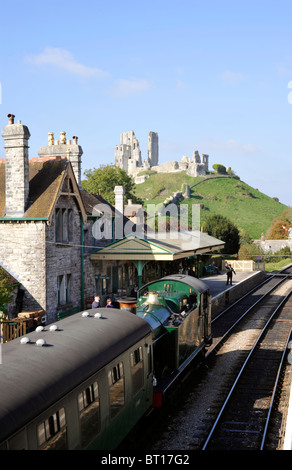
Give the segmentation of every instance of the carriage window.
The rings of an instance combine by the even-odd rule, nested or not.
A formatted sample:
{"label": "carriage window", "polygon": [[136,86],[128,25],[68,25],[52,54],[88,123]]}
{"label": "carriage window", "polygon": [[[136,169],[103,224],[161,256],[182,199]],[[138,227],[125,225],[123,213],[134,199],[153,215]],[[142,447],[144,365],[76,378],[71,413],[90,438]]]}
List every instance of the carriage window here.
{"label": "carriage window", "polygon": [[110,413],[111,419],[118,414],[118,413],[123,407],[125,403],[125,393],[124,378],[123,363],[121,362],[114,367],[109,371],[108,375],[109,387],[110,409]]}
{"label": "carriage window", "polygon": [[142,347],[140,347],[132,352],[131,351],[130,358],[131,367],[132,385],[132,392],[134,396],[142,387],[143,385],[143,352]]}
{"label": "carriage window", "polygon": [[95,382],[82,391],[78,396],[78,402],[80,415],[81,435],[81,446],[83,447],[87,446],[94,437],[99,433],[100,429],[100,412],[99,395],[98,384],[99,383]]}
{"label": "carriage window", "polygon": [[66,450],[67,446],[66,423],[65,412],[64,408],[61,408],[38,426],[38,437],[39,445],[42,449],[49,450]]}

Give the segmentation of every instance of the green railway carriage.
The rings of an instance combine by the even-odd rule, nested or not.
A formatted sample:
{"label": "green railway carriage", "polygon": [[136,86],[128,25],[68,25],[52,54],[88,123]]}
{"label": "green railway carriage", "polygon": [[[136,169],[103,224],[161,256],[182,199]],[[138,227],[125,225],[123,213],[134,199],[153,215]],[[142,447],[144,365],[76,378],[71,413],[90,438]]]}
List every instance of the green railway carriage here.
{"label": "green railway carriage", "polygon": [[147,323],[129,312],[116,309],[93,309],[86,313],[82,312],[56,323],[57,329],[47,326],[40,332],[36,331],[20,338],[2,345],[2,363],[0,367],[0,449],[114,449],[152,404],[152,331]]}
{"label": "green railway carriage", "polygon": [[29,449],[99,449],[104,450],[115,449],[138,422],[152,406],[160,406],[168,389],[180,376],[191,361],[204,355],[205,349],[211,342],[211,298],[206,284],[191,276],[171,275],[146,285],[139,291],[136,314],[126,310],[100,308],[77,313],[56,323],[37,329],[26,336],[15,339],[1,346],[2,360],[0,367],[0,450]]}

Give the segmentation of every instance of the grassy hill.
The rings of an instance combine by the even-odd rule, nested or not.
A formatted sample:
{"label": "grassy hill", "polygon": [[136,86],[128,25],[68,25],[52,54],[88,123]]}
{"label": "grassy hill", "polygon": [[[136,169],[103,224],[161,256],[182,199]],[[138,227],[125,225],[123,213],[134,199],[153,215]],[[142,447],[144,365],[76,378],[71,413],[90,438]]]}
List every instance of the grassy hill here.
{"label": "grassy hill", "polygon": [[243,230],[255,239],[260,238],[262,232],[266,232],[274,218],[280,216],[287,206],[278,202],[250,186],[237,178],[229,177],[191,177],[183,171],[174,173],[159,173],[153,174],[143,183],[136,186],[136,195],[144,201],[145,208],[148,202],[157,204],[163,201],[177,191],[181,191],[184,183],[188,184],[191,189],[191,195],[190,199],[182,199],[181,203],[190,205],[195,203],[201,205],[200,218],[202,223],[208,215],[220,214],[230,219],[238,228]]}

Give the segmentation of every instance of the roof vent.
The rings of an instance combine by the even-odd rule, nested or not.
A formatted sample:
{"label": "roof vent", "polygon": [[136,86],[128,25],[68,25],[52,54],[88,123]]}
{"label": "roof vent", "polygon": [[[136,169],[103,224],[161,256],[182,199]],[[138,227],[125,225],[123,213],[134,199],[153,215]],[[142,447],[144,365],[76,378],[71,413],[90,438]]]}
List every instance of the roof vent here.
{"label": "roof vent", "polygon": [[26,337],[22,337],[20,340],[20,344],[26,344],[30,343],[30,338],[29,338],[25,336]]}
{"label": "roof vent", "polygon": [[36,345],[41,347],[46,345],[46,341],[43,339],[39,339],[36,341]]}
{"label": "roof vent", "polygon": [[94,318],[100,318],[98,319],[103,318],[104,318],[101,313],[97,312],[99,313],[95,313],[94,316]]}
{"label": "roof vent", "polygon": [[55,324],[54,324],[50,326],[49,330],[52,331],[58,331],[59,329],[59,327]]}

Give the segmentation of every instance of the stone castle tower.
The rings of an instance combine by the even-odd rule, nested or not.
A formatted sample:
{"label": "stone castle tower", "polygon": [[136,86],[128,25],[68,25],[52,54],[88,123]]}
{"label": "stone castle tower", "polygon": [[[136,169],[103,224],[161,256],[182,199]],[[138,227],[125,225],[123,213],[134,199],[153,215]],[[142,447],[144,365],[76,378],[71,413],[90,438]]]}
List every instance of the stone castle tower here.
{"label": "stone castle tower", "polygon": [[158,134],[154,132],[148,132],[148,156],[146,160],[142,164],[140,145],[139,147],[139,142],[135,135],[134,131],[130,131],[121,134],[120,139],[120,145],[116,145],[115,150],[115,165],[119,167],[125,171],[129,174],[134,175],[144,168],[149,168],[153,166],[158,165]]}

